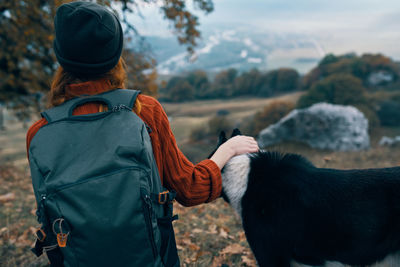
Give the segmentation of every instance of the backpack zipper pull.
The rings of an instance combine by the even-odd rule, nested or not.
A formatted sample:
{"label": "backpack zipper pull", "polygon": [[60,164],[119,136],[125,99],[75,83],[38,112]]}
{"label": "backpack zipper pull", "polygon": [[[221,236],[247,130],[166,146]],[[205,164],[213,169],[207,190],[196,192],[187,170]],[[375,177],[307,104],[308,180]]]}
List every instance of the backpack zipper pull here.
{"label": "backpack zipper pull", "polygon": [[123,104],[118,104],[120,105],[115,106],[112,108],[112,112],[118,112],[122,110],[126,110],[131,111],[132,109]]}
{"label": "backpack zipper pull", "polygon": [[[70,233],[69,231],[66,233],[63,232],[63,224],[64,220],[63,218],[59,218],[55,220],[54,220],[52,228],[53,232],[56,236],[57,242],[59,247],[66,247],[67,242],[69,233]],[[58,222],[58,230],[57,232],[56,225]]]}
{"label": "backpack zipper pull", "polygon": [[68,236],[69,233],[65,234],[66,233],[58,233],[56,237],[57,237],[57,242],[60,248],[61,247],[66,247],[67,240]]}

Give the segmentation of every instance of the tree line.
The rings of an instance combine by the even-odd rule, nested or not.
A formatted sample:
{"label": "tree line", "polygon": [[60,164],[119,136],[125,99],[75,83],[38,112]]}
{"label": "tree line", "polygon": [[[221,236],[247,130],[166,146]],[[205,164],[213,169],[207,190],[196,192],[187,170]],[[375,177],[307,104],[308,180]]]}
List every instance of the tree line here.
{"label": "tree line", "polygon": [[[243,96],[268,97],[298,90],[310,91],[309,96],[302,99],[300,106],[305,107],[324,97],[316,95],[325,94],[326,101],[339,104],[353,103],[352,97],[360,96],[358,102],[364,104],[365,100],[360,92],[366,90],[395,90],[399,89],[400,65],[382,54],[366,54],[359,56],[353,53],[339,56],[328,54],[320,61],[318,65],[302,77],[295,69],[287,68],[282,68],[265,72],[255,69],[241,73],[237,70],[232,68],[218,72],[213,79],[204,70],[198,70],[181,75],[173,76],[159,87],[159,96],[162,101],[178,102],[195,100],[225,98]],[[334,86],[338,87],[335,94],[331,92]]]}
{"label": "tree line", "polygon": [[160,100],[174,102],[189,101],[199,99],[206,99],[225,98],[241,96],[248,96],[267,97],[278,94],[291,92],[299,89],[300,83],[300,75],[295,69],[287,68],[283,68],[266,72],[262,72],[257,69],[252,69],[247,72],[239,73],[238,70],[232,68],[220,72],[215,75],[214,79],[211,80],[205,71],[200,70],[194,71],[182,76],[175,76],[170,78],[169,81],[162,85],[159,90]]}

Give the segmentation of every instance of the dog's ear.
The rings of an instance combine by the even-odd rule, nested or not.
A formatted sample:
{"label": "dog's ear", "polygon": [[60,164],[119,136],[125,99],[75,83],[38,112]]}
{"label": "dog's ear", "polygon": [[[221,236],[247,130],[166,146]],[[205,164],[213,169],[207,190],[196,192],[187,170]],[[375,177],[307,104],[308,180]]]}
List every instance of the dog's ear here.
{"label": "dog's ear", "polygon": [[239,129],[237,128],[235,128],[232,133],[231,137],[237,136],[238,135],[242,135]]}
{"label": "dog's ear", "polygon": [[213,157],[212,156],[216,151],[219,147],[221,145],[227,141],[226,135],[224,131],[221,131],[219,135],[219,138],[217,146],[214,150],[208,157],[209,158]]}
{"label": "dog's ear", "polygon": [[224,131],[221,131],[219,135],[219,137],[218,146],[219,146],[227,141],[226,135]]}

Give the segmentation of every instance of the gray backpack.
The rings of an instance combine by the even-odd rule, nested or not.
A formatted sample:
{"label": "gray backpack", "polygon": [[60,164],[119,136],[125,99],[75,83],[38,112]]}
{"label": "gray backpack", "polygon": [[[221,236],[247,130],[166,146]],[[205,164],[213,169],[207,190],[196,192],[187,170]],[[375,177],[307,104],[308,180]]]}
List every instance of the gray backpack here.
{"label": "gray backpack", "polygon": [[[41,114],[49,122],[39,130],[30,143],[29,156],[33,186],[38,208],[37,215],[42,227],[37,230],[37,242],[32,250],[38,257],[44,250],[53,266],[179,266],[172,222],[177,217],[172,215],[172,201],[175,196],[175,192],[169,192],[162,187],[157,167],[154,159],[149,133],[150,129],[132,110],[139,91],[124,89],[119,89],[96,95],[74,98]],[[73,109],[87,102],[102,102],[108,106],[108,111],[78,116],[72,115]]]}

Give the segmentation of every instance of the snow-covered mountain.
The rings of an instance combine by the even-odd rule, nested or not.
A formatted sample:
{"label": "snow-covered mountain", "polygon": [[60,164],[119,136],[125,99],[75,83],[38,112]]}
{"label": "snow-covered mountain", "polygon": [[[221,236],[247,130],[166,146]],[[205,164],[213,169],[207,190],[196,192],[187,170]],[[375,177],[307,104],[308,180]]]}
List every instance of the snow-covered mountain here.
{"label": "snow-covered mountain", "polygon": [[244,71],[254,68],[265,70],[275,69],[281,67],[289,67],[296,68],[299,72],[304,73],[310,70],[324,55],[324,51],[320,44],[314,39],[308,36],[292,34],[256,33],[248,31],[230,30],[217,30],[207,33],[203,33],[203,37],[195,51],[195,55],[190,58],[184,47],[179,45],[175,37],[163,37],[147,36],[146,38],[151,47],[158,64],[158,72],[165,75],[176,74],[183,72],[199,69],[212,72],[230,68],[235,68],[239,70]]}

